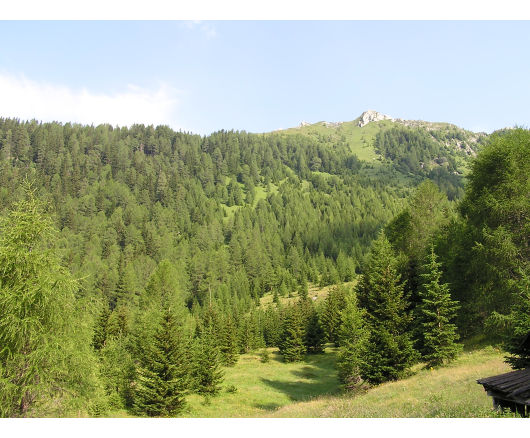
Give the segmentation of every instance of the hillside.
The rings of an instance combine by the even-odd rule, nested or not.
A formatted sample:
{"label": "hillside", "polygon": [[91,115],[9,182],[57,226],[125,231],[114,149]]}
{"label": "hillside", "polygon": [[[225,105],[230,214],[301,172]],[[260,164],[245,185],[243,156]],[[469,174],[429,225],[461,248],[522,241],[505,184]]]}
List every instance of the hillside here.
{"label": "hillside", "polygon": [[[477,139],[478,156],[466,177],[465,170],[473,154],[451,144],[472,135],[444,125],[406,126],[395,120],[353,121],[343,129],[338,126],[303,127],[301,132],[258,134],[220,131],[205,137],[173,131],[169,127],[136,125],[126,128],[0,119],[0,254],[3,266],[0,281],[1,335],[9,347],[0,352],[2,364],[0,414],[4,416],[106,416],[117,412],[139,416],[205,415],[220,392],[234,397],[230,415],[258,413],[261,405],[275,409],[295,400],[337,392],[338,378],[358,378],[356,365],[344,375],[344,344],[353,364],[357,353],[370,355],[363,363],[362,378],[376,384],[405,377],[421,356],[440,366],[459,352],[455,340],[472,336],[500,320],[499,326],[524,322],[525,308],[514,307],[523,292],[528,233],[518,218],[526,217],[527,131],[515,130],[494,136],[483,152]],[[427,309],[425,274],[433,293],[443,294],[443,317],[456,323],[441,324],[450,348],[442,359],[431,356],[421,325],[426,314],[439,315]],[[271,351],[273,369],[263,368],[262,382],[255,382],[259,352]],[[258,397],[243,409],[237,408],[239,390],[249,400],[248,389]],[[508,202],[501,197],[492,213],[489,194],[510,194]],[[360,148],[378,158],[370,161],[351,152]],[[489,179],[491,172],[509,172],[510,178]],[[503,189],[496,192],[482,190],[493,182]],[[471,181],[466,197],[460,202],[466,180]],[[378,361],[379,353],[399,355]],[[518,337],[509,351],[517,355]],[[27,368],[28,350],[35,363]],[[379,348],[382,333],[388,348]],[[187,400],[191,410],[182,411]],[[327,353],[319,354],[328,342]]]}

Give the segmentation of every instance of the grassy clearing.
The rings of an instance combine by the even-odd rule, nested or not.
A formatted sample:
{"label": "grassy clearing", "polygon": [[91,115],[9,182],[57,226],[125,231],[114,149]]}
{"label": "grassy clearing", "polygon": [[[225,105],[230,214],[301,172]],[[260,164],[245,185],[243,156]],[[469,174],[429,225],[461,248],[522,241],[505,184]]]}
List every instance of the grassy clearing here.
{"label": "grassy clearing", "polygon": [[[257,417],[268,416],[278,408],[326,394],[336,393],[339,389],[339,385],[334,367],[335,359],[335,349],[331,348],[326,349],[326,353],[318,355],[307,355],[306,362],[285,364],[275,349],[270,348],[270,362],[262,363],[258,354],[246,354],[241,356],[237,364],[233,367],[224,369],[225,374],[222,393],[206,402],[203,396],[192,395],[187,398],[187,407],[180,417]],[[237,392],[228,392],[230,387],[235,387]]]}
{"label": "grassy clearing", "polygon": [[274,412],[274,417],[377,417],[441,417],[445,418],[476,417],[485,417],[494,415],[491,408],[492,404],[491,398],[487,396],[482,387],[476,383],[476,379],[506,372],[511,369],[503,362],[502,352],[492,347],[464,353],[451,365],[438,369],[423,369],[418,365],[415,370],[416,374],[404,380],[384,384],[356,396],[348,395],[323,397],[309,402],[289,405]]}
{"label": "grassy clearing", "polygon": [[[270,184],[270,191],[268,191],[266,187],[260,186],[255,186],[255,197],[251,206],[255,208],[258,202],[263,199],[266,199],[269,194],[277,193],[279,189],[277,185],[273,184]],[[233,217],[236,211],[244,206],[238,205],[228,206],[225,204],[221,203],[226,215],[223,219],[226,222]],[[238,182],[238,183],[245,192],[246,194],[246,189],[244,185]],[[226,180],[227,181],[231,180],[228,177]],[[244,205],[249,205],[248,203]]]}
{"label": "grassy clearing", "polygon": [[[210,418],[239,417],[252,417],[323,418],[330,417],[357,418],[365,417],[372,418],[392,417],[397,418],[418,418],[425,417],[454,418],[499,416],[492,409],[492,402],[481,386],[476,383],[476,379],[511,371],[503,361],[503,352],[490,346],[476,350],[464,352],[452,365],[437,369],[425,369],[418,364],[409,378],[384,384],[359,394],[345,394],[341,392],[335,368],[336,348],[327,347],[324,354],[306,356],[306,362],[285,364],[276,349],[269,348],[270,358],[269,363],[262,363],[257,353],[242,355],[235,367],[225,368],[221,394],[206,402],[203,396],[193,395],[187,396],[187,406],[179,417]],[[108,417],[130,417],[126,411],[113,411]],[[236,392],[230,392],[231,387],[235,388]]]}
{"label": "grassy clearing", "polygon": [[[338,286],[339,285],[332,285],[328,286],[320,287],[309,282],[308,293],[308,297],[312,299],[315,303],[319,303],[323,301],[328,295],[330,290]],[[279,297],[280,303],[281,305],[285,305],[296,302],[298,299],[298,292],[293,292],[291,297]],[[268,293],[260,298],[260,305],[265,306],[272,305],[273,301],[273,293]],[[357,282],[357,278],[354,281],[342,283],[343,286],[347,287],[354,286]]]}

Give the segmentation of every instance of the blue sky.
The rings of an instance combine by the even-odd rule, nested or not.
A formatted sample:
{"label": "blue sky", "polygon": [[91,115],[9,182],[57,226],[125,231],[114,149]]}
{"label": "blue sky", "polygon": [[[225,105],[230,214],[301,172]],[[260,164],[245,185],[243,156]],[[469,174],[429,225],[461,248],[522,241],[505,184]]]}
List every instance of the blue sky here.
{"label": "blue sky", "polygon": [[176,129],[206,134],[222,128],[262,132],[295,126],[303,120],[311,122],[353,120],[365,110],[374,109],[394,117],[452,122],[467,129],[490,131],[507,126],[530,125],[530,22],[406,21],[272,21],[64,22],[10,22],[0,22],[0,115],[25,119],[51,120],[128,125],[134,123],[167,124]]}

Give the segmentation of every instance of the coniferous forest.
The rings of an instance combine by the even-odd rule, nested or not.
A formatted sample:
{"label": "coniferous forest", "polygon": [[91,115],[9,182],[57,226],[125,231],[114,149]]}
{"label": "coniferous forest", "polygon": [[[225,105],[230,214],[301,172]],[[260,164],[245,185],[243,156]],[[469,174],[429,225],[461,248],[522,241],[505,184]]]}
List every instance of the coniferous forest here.
{"label": "coniferous forest", "polygon": [[[0,413],[1,417],[108,416],[116,412],[126,416],[172,417],[183,415],[190,396],[213,404],[221,392],[235,393],[238,388],[225,385],[225,375],[246,353],[260,353],[260,364],[270,363],[272,353],[281,358],[281,366],[320,355],[336,355],[336,371],[343,393],[361,391],[412,375],[418,366],[442,368],[461,355],[464,343],[480,338],[501,347],[509,364],[517,369],[530,365],[530,352],[520,345],[530,331],[530,131],[519,127],[480,135],[446,124],[373,122],[361,129],[355,122],[334,128],[318,124],[265,134],[223,131],[204,136],[175,131],[165,126],[134,125],[128,128],[0,119]],[[314,290],[326,291],[317,300]]]}

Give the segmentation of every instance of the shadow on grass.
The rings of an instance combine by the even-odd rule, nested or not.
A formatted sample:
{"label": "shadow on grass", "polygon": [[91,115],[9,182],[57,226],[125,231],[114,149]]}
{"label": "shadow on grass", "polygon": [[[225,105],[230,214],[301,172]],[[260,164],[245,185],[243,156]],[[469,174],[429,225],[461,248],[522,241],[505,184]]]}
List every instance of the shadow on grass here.
{"label": "shadow on grass", "polygon": [[305,360],[305,365],[300,369],[292,370],[291,374],[297,378],[297,380],[286,380],[261,378],[262,382],[271,387],[286,394],[292,401],[302,401],[310,399],[317,396],[333,394],[339,392],[340,388],[335,367],[335,353],[329,353],[314,355],[306,355]]}
{"label": "shadow on grass", "polygon": [[253,406],[259,409],[270,411],[274,411],[283,406],[282,404],[274,403],[267,403],[263,404],[256,404]]}

